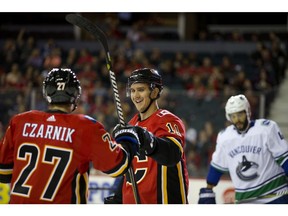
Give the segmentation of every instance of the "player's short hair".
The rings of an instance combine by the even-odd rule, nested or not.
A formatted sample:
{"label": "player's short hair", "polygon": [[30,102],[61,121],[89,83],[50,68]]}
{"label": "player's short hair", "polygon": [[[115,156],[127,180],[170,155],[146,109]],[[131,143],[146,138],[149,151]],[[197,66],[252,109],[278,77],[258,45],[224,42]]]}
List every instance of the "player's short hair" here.
{"label": "player's short hair", "polygon": [[63,68],[53,68],[48,74],[44,80],[43,83],[43,95],[47,102],[51,104],[73,104],[76,106],[80,97],[81,93],[81,89],[80,82],[77,78],[75,74],[71,69]]}
{"label": "player's short hair", "polygon": [[130,96],[130,88],[132,84],[137,83],[147,83],[151,89],[152,91],[154,88],[158,88],[159,89],[159,93],[157,97],[158,98],[159,98],[161,93],[162,93],[163,88],[163,84],[161,75],[159,74],[157,70],[148,68],[142,68],[132,71],[131,75],[128,79],[127,88],[127,96]]}

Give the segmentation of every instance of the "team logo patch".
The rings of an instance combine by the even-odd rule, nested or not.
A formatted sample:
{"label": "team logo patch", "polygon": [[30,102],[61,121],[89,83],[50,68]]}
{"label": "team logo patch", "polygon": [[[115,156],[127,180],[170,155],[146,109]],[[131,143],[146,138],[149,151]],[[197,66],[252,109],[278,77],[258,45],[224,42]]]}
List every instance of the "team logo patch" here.
{"label": "team logo patch", "polygon": [[262,123],[262,125],[269,125],[270,124],[270,120],[264,120]]}
{"label": "team logo patch", "polygon": [[46,119],[46,121],[55,122],[56,120],[55,116],[53,115],[49,117]]}
{"label": "team logo patch", "polygon": [[244,181],[250,181],[258,177],[257,168],[260,166],[256,163],[251,161],[248,161],[246,157],[243,154],[242,158],[242,162],[238,164],[238,165],[236,169],[236,173],[239,178]]}

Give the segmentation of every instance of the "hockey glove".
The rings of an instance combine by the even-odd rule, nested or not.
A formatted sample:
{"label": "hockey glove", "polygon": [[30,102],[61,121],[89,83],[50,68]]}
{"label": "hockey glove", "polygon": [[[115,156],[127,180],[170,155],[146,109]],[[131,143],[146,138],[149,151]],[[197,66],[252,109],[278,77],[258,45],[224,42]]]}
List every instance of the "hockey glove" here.
{"label": "hockey glove", "polygon": [[152,155],[156,147],[156,140],[153,134],[147,130],[141,127],[137,126],[135,126],[137,133],[139,137],[140,143],[140,150],[144,150],[144,151],[146,155]]}
{"label": "hockey glove", "polygon": [[200,190],[198,204],[216,204],[215,195],[215,194],[212,189],[208,188],[201,188]]}
{"label": "hockey glove", "polygon": [[117,141],[116,142],[121,144],[125,150],[129,153],[131,158],[133,158],[135,154],[138,154],[139,148],[140,143],[139,138],[135,129],[133,126],[125,125],[127,126],[122,126],[119,124],[117,124],[114,128],[112,134],[113,138]]}

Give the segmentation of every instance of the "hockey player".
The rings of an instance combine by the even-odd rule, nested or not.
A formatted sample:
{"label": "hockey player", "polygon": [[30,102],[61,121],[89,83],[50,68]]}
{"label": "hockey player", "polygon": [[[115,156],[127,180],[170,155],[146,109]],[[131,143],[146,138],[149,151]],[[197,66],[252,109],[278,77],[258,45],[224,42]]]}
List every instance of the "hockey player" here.
{"label": "hockey player", "polygon": [[218,134],[216,149],[213,154],[212,159],[207,177],[207,187],[200,189],[199,199],[198,204],[215,204],[215,195],[213,189],[218,183],[223,172],[229,172],[233,184],[235,188],[235,203],[258,203],[262,204],[267,203],[277,204],[288,203],[288,184],[287,180],[288,168],[288,145],[283,136],[276,122],[265,119],[261,119],[251,120],[251,114],[250,105],[247,99],[243,94],[230,97],[225,106],[226,117],[232,124]]}
{"label": "hockey player", "polygon": [[[138,155],[135,155],[132,162],[139,192],[141,204],[187,204],[188,184],[188,172],[187,172],[185,155],[183,150],[185,145],[185,130],[182,120],[167,110],[159,108],[157,101],[163,89],[162,78],[156,70],[147,68],[142,68],[134,71],[128,79],[127,92],[135,106],[138,112],[130,121],[127,127],[123,128],[116,126],[113,132],[117,141],[118,139],[117,134],[123,130],[133,128],[138,135],[140,140],[140,150]],[[105,199],[105,203],[114,203],[135,204],[132,187],[129,176],[124,175],[124,184],[121,185],[122,190],[114,196]]]}
{"label": "hockey player", "polygon": [[66,204],[87,203],[89,163],[92,162],[94,168],[100,170],[113,177],[123,175],[127,170],[132,159],[138,148],[139,144],[137,135],[128,131],[124,134],[120,134],[122,147],[113,140],[100,122],[86,115],[70,113],[76,109],[81,92],[80,84],[74,72],[69,69],[52,69],[47,76],[43,83],[43,93],[45,98],[49,104],[49,108],[46,112],[34,110],[15,115],[11,120],[4,137],[0,143],[0,182],[5,183],[11,183],[11,192],[10,203],[17,203],[48,204],[57,203]]}

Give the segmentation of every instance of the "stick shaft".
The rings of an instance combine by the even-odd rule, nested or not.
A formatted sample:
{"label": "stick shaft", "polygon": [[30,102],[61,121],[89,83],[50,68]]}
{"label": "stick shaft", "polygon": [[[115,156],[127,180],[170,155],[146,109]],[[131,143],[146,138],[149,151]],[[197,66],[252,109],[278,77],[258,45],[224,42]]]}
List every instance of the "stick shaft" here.
{"label": "stick shaft", "polygon": [[[117,85],[115,73],[112,70],[112,63],[110,55],[109,50],[108,44],[106,36],[103,31],[89,20],[79,15],[75,14],[69,14],[66,16],[66,20],[70,23],[84,29],[94,36],[97,40],[98,39],[103,46],[106,54],[106,65],[109,72],[109,76],[110,80],[113,90],[114,102],[115,100],[117,114],[119,122],[121,126],[125,126],[125,123],[119,93]],[[138,189],[134,174],[132,163],[128,170],[129,177],[132,184],[133,193],[135,200],[136,204],[140,204],[141,203]]]}

